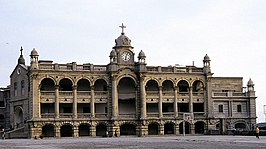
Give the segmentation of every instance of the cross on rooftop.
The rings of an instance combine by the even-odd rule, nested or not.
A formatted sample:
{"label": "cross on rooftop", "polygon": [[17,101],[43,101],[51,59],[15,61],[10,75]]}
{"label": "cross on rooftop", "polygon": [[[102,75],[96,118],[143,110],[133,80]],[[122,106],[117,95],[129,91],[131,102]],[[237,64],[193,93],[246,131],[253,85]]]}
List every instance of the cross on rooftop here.
{"label": "cross on rooftop", "polygon": [[124,34],[124,28],[125,28],[127,27],[123,25],[123,22],[121,26],[118,27],[122,28],[122,33],[120,34]]}
{"label": "cross on rooftop", "polygon": [[20,51],[21,51],[21,55],[22,55],[23,47],[22,49],[22,45]]}

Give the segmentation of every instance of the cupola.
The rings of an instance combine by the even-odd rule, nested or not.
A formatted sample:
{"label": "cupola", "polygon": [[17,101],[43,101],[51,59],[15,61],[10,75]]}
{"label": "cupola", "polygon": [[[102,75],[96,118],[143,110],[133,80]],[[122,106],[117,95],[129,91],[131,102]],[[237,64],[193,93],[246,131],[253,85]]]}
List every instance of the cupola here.
{"label": "cupola", "polygon": [[125,28],[127,27],[123,25],[123,22],[121,26],[118,27],[122,28],[122,31],[120,36],[116,39],[115,40],[115,47],[125,46],[126,47],[131,47],[131,40],[126,36],[124,32],[124,28]]}

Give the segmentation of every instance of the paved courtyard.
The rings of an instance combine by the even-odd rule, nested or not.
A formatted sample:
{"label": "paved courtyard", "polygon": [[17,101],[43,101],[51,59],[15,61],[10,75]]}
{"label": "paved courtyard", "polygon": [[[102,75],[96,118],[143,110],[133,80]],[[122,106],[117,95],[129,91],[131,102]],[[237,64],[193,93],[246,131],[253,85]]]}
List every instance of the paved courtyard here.
{"label": "paved courtyard", "polygon": [[256,140],[255,136],[184,136],[166,136],[164,137],[129,137],[107,138],[92,138],[88,137],[84,138],[71,138],[49,139],[36,140],[30,139],[14,139],[0,140],[0,149],[23,149],[27,148],[36,149],[76,149],[95,148],[93,149],[119,148],[134,149],[132,148],[153,149],[159,149],[163,148],[170,149],[214,149],[259,149],[266,148],[266,136],[259,137],[261,138]]}

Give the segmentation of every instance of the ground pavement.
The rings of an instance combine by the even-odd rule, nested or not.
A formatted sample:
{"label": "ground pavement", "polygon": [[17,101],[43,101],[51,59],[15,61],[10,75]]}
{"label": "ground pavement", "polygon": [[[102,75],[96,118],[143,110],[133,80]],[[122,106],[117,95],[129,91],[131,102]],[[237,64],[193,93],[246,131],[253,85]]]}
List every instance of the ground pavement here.
{"label": "ground pavement", "polygon": [[255,136],[208,136],[204,135],[205,136],[170,136],[148,137],[131,137],[133,136],[110,138],[94,138],[90,137],[74,138],[66,138],[54,139],[56,138],[48,139],[36,139],[38,140],[30,139],[12,139],[0,140],[0,149],[24,149],[28,148],[33,149],[84,149],[89,148],[98,149],[113,149],[117,148],[136,149],[134,148],[143,149],[178,149],[266,149],[266,136],[261,136],[260,139],[255,138]]}

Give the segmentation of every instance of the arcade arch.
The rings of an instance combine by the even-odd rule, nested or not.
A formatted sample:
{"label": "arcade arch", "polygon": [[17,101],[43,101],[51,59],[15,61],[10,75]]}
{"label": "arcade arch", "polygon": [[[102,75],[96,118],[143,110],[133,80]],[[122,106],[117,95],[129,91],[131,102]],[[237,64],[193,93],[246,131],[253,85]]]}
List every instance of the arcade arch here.
{"label": "arcade arch", "polygon": [[61,137],[73,137],[73,126],[70,124],[65,124],[61,126],[60,129],[60,133]]}
{"label": "arcade arch", "polygon": [[158,135],[159,133],[159,124],[157,123],[150,123],[148,126],[148,135]]}
{"label": "arcade arch", "polygon": [[200,122],[197,122],[193,125],[195,125],[195,133],[198,134],[204,134],[205,124],[203,121],[198,121]]}
{"label": "arcade arch", "polygon": [[96,127],[96,136],[106,136],[107,134],[107,126],[106,125],[101,123],[102,124],[98,124]]}
{"label": "arcade arch", "polygon": [[164,134],[174,134],[175,130],[174,132],[175,125],[172,123],[168,123],[170,122],[164,124]]}
{"label": "arcade arch", "polygon": [[80,138],[82,136],[90,136],[90,125],[83,123],[84,124],[80,124],[79,127],[79,134]]}
{"label": "arcade arch", "polygon": [[123,135],[136,135],[136,126],[134,124],[126,123],[120,126],[120,133],[121,137]]}
{"label": "arcade arch", "polygon": [[55,137],[55,129],[53,124],[45,124],[42,128],[42,136],[45,137]]}

